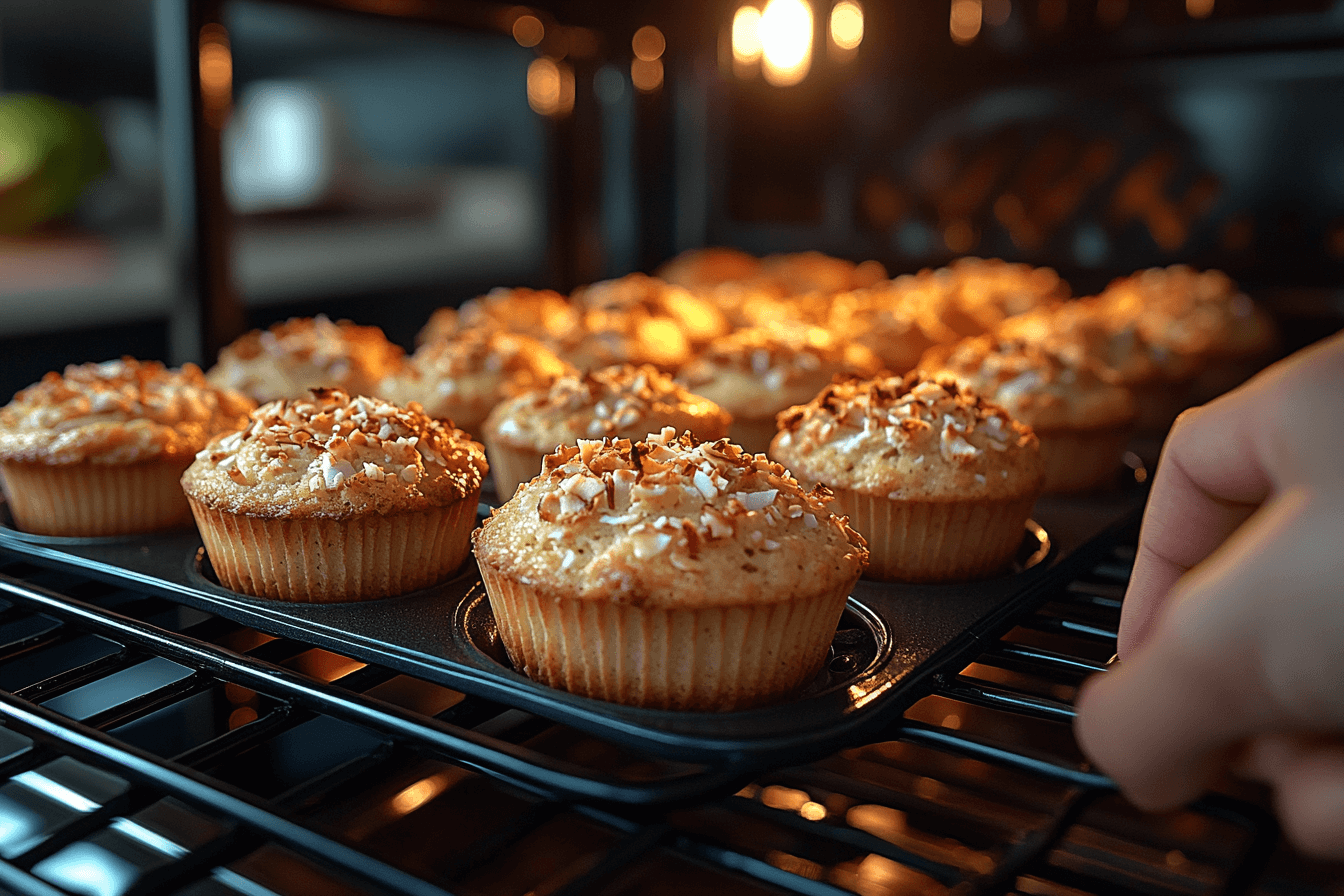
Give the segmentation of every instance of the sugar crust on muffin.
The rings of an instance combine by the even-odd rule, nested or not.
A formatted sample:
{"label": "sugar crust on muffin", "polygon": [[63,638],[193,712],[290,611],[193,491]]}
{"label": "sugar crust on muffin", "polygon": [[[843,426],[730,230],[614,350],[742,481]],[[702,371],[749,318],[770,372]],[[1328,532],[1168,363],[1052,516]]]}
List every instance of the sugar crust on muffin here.
{"label": "sugar crust on muffin", "polygon": [[179,370],[167,369],[162,363],[125,357],[119,360],[67,366],[63,373],[48,372],[41,381],[19,392],[0,412],[0,460],[44,464],[129,464],[143,461],[189,459],[217,433],[243,427],[255,403],[242,394],[210,385],[198,366],[188,363]]}
{"label": "sugar crust on muffin", "polygon": [[[640,442],[623,439],[583,440],[576,446],[563,446],[545,458],[542,474],[526,485],[474,535],[477,556],[494,568],[543,593],[551,584],[566,595],[653,607],[723,606],[780,602],[824,589],[826,584],[857,576],[867,556],[862,538],[825,508],[829,497],[824,487],[807,491],[778,463],[747,453],[727,441],[699,442],[668,427]],[[731,593],[725,593],[724,582],[731,576]]]}
{"label": "sugar crust on muffin", "polygon": [[479,489],[487,468],[483,449],[467,435],[425,415],[416,404],[404,410],[379,399],[356,396],[334,389],[314,389],[308,398],[274,401],[257,409],[245,430],[217,438],[197,454],[196,461],[183,476],[183,485],[190,497],[217,511],[265,517],[341,519],[367,513],[390,514],[446,506]]}
{"label": "sugar crust on muffin", "polygon": [[491,328],[474,327],[423,345],[415,352],[402,369],[383,380],[377,393],[402,406],[416,400],[428,415],[442,419],[450,418],[459,426],[471,428],[480,424],[495,405],[506,398],[531,390],[545,388],[558,377],[575,372],[572,367],[559,359],[542,343],[530,337]]}
{"label": "sugar crust on muffin", "polygon": [[780,431],[771,447],[771,456],[785,464],[803,481],[814,481],[895,500],[988,499],[1038,492],[1043,473],[1037,439],[1032,430],[977,394],[961,388],[951,376],[935,380],[915,372],[904,376],[881,376],[874,379],[841,378],[808,403],[782,412],[778,419]]}
{"label": "sugar crust on muffin", "polygon": [[560,443],[571,443],[580,438],[632,435],[667,426],[694,432],[698,437],[712,439],[726,434],[730,416],[708,399],[695,395],[652,366],[620,365],[556,379],[548,389],[519,395],[498,405],[487,420],[486,429],[504,442],[548,451]]}
{"label": "sugar crust on muffin", "polygon": [[403,350],[387,340],[380,328],[360,325],[344,320],[332,323],[324,314],[311,318],[292,318],[263,330],[252,330],[221,350],[219,361],[207,374],[211,382],[243,392],[260,402],[301,397],[308,389],[318,387],[341,388],[356,394],[371,394],[381,379],[401,364]]}
{"label": "sugar crust on muffin", "polygon": [[715,342],[679,373],[677,380],[696,393],[714,401],[731,413],[735,419],[772,419],[779,410],[808,400],[826,386],[836,374],[847,373],[865,376],[875,374],[881,365],[872,352],[860,344],[840,342],[823,328],[794,324],[781,324],[776,326],[742,329]]}
{"label": "sugar crust on muffin", "polygon": [[1032,341],[985,335],[968,339],[953,346],[938,346],[927,352],[919,367],[931,376],[953,375],[962,386],[980,393],[1037,431],[1056,429],[1084,429],[1122,425],[1133,420],[1136,410],[1132,392],[1113,382],[1114,376],[1087,358],[1066,357]]}

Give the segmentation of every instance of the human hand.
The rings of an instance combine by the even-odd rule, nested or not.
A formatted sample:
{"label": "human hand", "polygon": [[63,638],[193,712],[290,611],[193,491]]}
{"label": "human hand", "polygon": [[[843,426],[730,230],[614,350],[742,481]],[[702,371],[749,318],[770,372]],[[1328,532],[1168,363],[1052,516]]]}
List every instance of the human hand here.
{"label": "human hand", "polygon": [[1230,766],[1271,784],[1285,832],[1300,847],[1319,856],[1344,859],[1344,333],[1277,364],[1235,392],[1181,416],[1165,446],[1145,516],[1133,573],[1122,613],[1118,666],[1086,683],[1079,697],[1076,731],[1083,749],[1141,809],[1170,809],[1198,796],[1218,773]]}

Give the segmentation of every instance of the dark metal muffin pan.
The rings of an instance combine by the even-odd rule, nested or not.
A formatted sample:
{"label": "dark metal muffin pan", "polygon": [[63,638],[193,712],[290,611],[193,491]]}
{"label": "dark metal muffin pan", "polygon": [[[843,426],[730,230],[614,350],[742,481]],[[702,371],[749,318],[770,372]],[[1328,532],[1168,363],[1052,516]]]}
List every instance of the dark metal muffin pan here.
{"label": "dark metal muffin pan", "polygon": [[1067,575],[1085,541],[1136,509],[1142,499],[1130,493],[1109,502],[1044,502],[1036,509],[1047,529],[1060,522],[1053,546],[1043,527],[1029,522],[1013,571],[995,579],[952,585],[907,585],[861,580],[852,593],[824,670],[799,694],[772,706],[726,713],[683,712],[634,708],[583,697],[538,684],[513,670],[503,649],[475,565],[471,559],[452,579],[428,589],[390,599],[320,605],[287,603],[247,597],[218,585],[195,530],[120,538],[55,538],[22,533],[12,528],[5,508],[0,504],[0,547],[45,565],[72,568],[97,578],[148,591],[278,636],[292,637],[364,661],[373,662],[668,757],[690,761],[792,755],[842,744],[858,729],[878,724],[922,696],[921,681],[947,658],[970,652],[1014,611],[1032,602],[1058,575]]}

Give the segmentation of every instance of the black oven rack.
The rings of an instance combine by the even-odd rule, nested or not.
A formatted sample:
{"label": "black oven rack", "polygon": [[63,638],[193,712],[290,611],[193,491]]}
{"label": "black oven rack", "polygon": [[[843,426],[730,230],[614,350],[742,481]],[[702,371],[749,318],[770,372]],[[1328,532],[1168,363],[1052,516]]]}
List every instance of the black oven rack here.
{"label": "black oven rack", "polygon": [[[709,801],[659,808],[583,805],[560,793],[493,780],[440,753],[433,742],[381,741],[274,793],[227,759],[287,729],[258,719],[231,732],[234,742],[165,758],[161,737],[141,746],[124,721],[189,692],[207,676],[203,671],[80,721],[69,716],[80,683],[106,680],[107,667],[78,666],[0,699],[0,819],[35,818],[28,827],[0,824],[0,889],[22,894],[72,892],[219,894],[392,894],[615,893],[838,894],[851,892],[1062,893],[1243,893],[1262,883],[1272,892],[1279,837],[1271,816],[1245,793],[1217,793],[1170,817],[1140,816],[1115,795],[1110,781],[1085,766],[1069,734],[1072,689],[1114,651],[1119,599],[1132,555],[1133,528],[1111,534],[1077,575],[1052,587],[1038,609],[1017,614],[976,656],[941,667],[928,695],[860,743],[822,758],[723,785]],[[201,615],[148,598],[125,597],[126,618],[154,610],[160,631],[230,627]],[[26,603],[23,582],[56,576],[15,560],[6,565],[5,591],[16,600],[0,624]],[[290,716],[323,717],[296,704]],[[58,713],[44,694],[67,697]]]}
{"label": "black oven rack", "polygon": [[[322,648],[558,721],[629,747],[682,762],[757,768],[827,751],[913,702],[932,663],[973,648],[1004,615],[1030,604],[1050,581],[1065,574],[1086,552],[1086,537],[1136,509],[1142,493],[1132,488],[1105,501],[1043,502],[1041,509],[1061,520],[1060,542],[1052,555],[1046,530],[1032,523],[1027,527],[1016,573],[987,581],[951,586],[910,586],[861,581],[852,595],[827,668],[812,685],[790,701],[758,709],[727,713],[687,713],[627,707],[574,695],[535,683],[509,667],[473,563],[448,582],[415,594],[377,602],[313,605],[256,600],[225,589],[216,582],[195,531],[120,539],[44,538],[0,526],[0,546],[39,563],[81,573],[123,587],[141,588],[167,599],[278,636],[310,642]],[[591,788],[576,781],[560,784],[549,771],[499,770],[592,798]],[[1083,521],[1067,515],[1082,508]]]}

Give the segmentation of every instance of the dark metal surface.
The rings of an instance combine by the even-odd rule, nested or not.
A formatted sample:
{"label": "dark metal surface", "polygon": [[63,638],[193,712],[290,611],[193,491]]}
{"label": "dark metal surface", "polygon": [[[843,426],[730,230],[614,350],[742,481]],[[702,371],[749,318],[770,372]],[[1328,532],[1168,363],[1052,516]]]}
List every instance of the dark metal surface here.
{"label": "dark metal surface", "polygon": [[[1064,549],[1052,555],[1044,530],[1033,524],[1025,534],[1016,572],[997,579],[947,586],[917,586],[861,581],[855,589],[828,668],[797,697],[776,705],[731,713],[690,713],[628,707],[574,695],[540,685],[514,671],[506,662],[474,564],[440,586],[406,596],[373,602],[309,605],[252,599],[223,588],[214,580],[195,531],[120,539],[70,539],[33,536],[0,526],[0,546],[41,563],[82,571],[114,584],[134,587],[275,635],[303,639],[324,648],[531,712],[663,756],[689,762],[729,761],[758,767],[824,752],[908,706],[917,697],[931,663],[972,649],[1004,616],[1039,601],[1043,589],[1071,574],[1080,545],[1077,529],[1067,533]],[[1089,520],[1094,530],[1132,513],[1138,496],[1117,499],[1110,516],[1092,511]],[[608,799],[649,799],[648,793],[613,794]],[[582,790],[590,784],[570,782],[562,787]],[[1074,525],[1061,513],[1061,525]],[[548,777],[547,787],[562,786]]]}
{"label": "dark metal surface", "polygon": [[[381,701],[396,673],[372,664],[305,665],[310,642],[280,638],[257,645],[256,631],[139,591],[100,584],[72,565],[44,570],[0,552],[0,683],[0,757],[0,889],[13,893],[370,894],[677,893],[773,894],[998,893],[1329,893],[1329,873],[1282,852],[1273,820],[1252,794],[1224,790],[1166,817],[1142,816],[1116,796],[1111,782],[1088,767],[1069,734],[1075,688],[1114,651],[1113,639],[1044,632],[1040,619],[1090,620],[1094,629],[1112,628],[1119,609],[1090,600],[1127,579],[1136,526],[1086,536],[1072,576],[1049,580],[1036,610],[1020,608],[968,655],[939,661],[919,702],[841,749],[803,762],[720,779],[716,787],[662,807],[623,805],[530,782],[518,787],[492,762],[478,764],[432,735],[433,723],[451,720],[489,749],[612,763],[612,746],[505,706],[468,697],[434,718]],[[92,635],[112,647],[69,654],[63,668],[13,691],[14,670]],[[87,689],[147,668],[135,685],[97,701]],[[197,705],[212,698],[222,707],[203,731]],[[238,721],[238,700],[255,710]],[[1021,711],[1046,701],[1051,712]]]}

